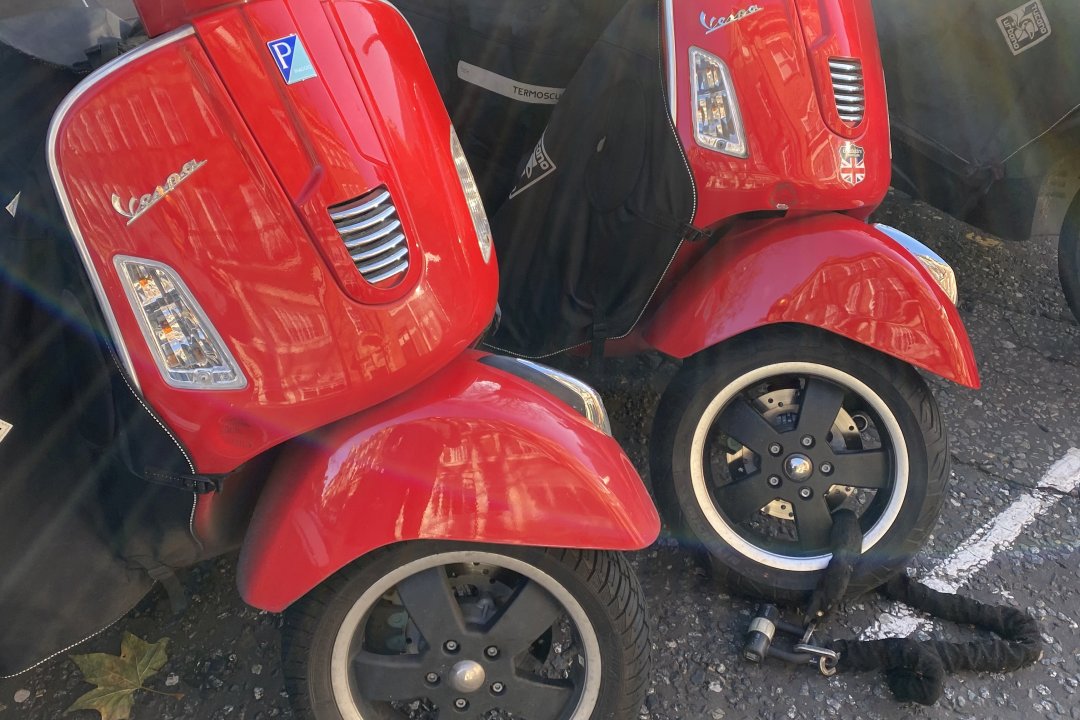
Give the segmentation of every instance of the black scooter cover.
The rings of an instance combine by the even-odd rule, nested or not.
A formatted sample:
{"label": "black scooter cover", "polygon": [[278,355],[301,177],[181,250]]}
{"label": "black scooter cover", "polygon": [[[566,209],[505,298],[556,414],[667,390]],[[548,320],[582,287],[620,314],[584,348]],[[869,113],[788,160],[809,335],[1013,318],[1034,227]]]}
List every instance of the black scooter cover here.
{"label": "black scooter cover", "polygon": [[[530,357],[543,357],[582,344],[623,336],[634,327],[659,283],[694,216],[695,190],[688,166],[669,119],[661,73],[659,11],[657,0],[537,2],[531,13],[518,1],[516,15],[494,13],[486,28],[478,22],[491,0],[456,0],[440,23],[426,19],[417,0],[399,1],[414,24],[488,202],[500,265],[503,324],[487,344],[497,350]],[[562,87],[566,88],[555,106],[515,98],[537,86]],[[508,85],[489,73],[513,79]]]}
{"label": "black scooter cover", "polygon": [[887,83],[893,134],[962,176],[999,166],[1080,107],[1080,2],[1067,0],[874,0],[873,6]]}
{"label": "black scooter cover", "polygon": [[190,493],[146,484],[134,471],[149,464],[173,472],[190,472],[180,452],[124,384],[101,333],[103,322],[55,195],[46,164],[44,140],[52,112],[80,78],[73,72],[0,44],[0,83],[6,98],[0,109],[0,422],[0,618],[0,677],[15,674],[95,633],[127,612],[153,585],[146,568],[194,563],[199,550],[187,527],[194,497]]}

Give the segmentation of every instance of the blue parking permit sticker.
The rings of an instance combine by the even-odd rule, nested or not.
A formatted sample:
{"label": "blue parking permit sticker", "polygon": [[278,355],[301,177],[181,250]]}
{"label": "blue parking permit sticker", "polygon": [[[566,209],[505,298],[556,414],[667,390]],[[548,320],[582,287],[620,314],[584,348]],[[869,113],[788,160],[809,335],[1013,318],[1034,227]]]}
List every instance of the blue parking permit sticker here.
{"label": "blue parking permit sticker", "polygon": [[286,83],[290,85],[301,81],[316,77],[317,74],[303,45],[298,36],[294,34],[283,38],[266,43],[273,58]]}

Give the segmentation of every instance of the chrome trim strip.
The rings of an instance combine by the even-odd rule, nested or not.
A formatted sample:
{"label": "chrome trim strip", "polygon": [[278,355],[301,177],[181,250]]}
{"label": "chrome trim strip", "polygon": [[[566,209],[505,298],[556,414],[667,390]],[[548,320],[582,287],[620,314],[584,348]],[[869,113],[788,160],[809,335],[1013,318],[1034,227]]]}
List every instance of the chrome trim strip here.
{"label": "chrome trim strip", "polygon": [[677,69],[675,47],[675,39],[673,5],[674,0],[663,0],[665,48],[667,59],[667,78],[670,113],[673,125],[677,128],[678,122],[678,100]]}
{"label": "chrome trim strip", "polygon": [[343,236],[358,232],[377,225],[390,218],[396,211],[396,207],[390,206],[372,216],[344,226],[338,226],[339,231]]}
{"label": "chrome trim strip", "polygon": [[405,235],[400,233],[389,241],[374,248],[367,250],[351,253],[350,256],[354,262],[362,262],[378,256],[385,253],[391,249],[405,243]]}
{"label": "chrome trim strip", "polygon": [[374,285],[384,281],[407,271],[409,267],[409,263],[407,259],[399,264],[380,274],[367,279],[369,283]]}
{"label": "chrome trim strip", "polygon": [[865,90],[862,85],[854,84],[843,84],[845,83],[834,82],[833,85],[834,91],[845,93],[861,93]]}
{"label": "chrome trim strip", "polygon": [[933,250],[915,238],[894,227],[879,223],[875,223],[873,227],[887,236],[897,243],[927,269],[942,290],[956,306],[958,300],[958,290],[954,271],[949,263]]}
{"label": "chrome trim strip", "polygon": [[408,256],[408,247],[403,247],[386,257],[363,265],[357,265],[357,269],[366,279],[367,274],[381,270]]}
{"label": "chrome trim strip", "polygon": [[378,207],[390,199],[390,194],[388,190],[384,190],[376,197],[369,200],[363,200],[358,204],[351,205],[334,209],[330,209],[330,216],[335,223],[360,215],[364,214]]}
{"label": "chrome trim strip", "polygon": [[834,60],[829,60],[828,63],[831,69],[856,72],[861,70],[861,66],[859,64],[848,61]]}
{"label": "chrome trim strip", "polygon": [[124,368],[136,390],[142,392],[129,350],[125,343],[112,307],[106,294],[100,277],[91,258],[81,230],[76,221],[72,207],[57,164],[57,143],[60,126],[67,114],[79,99],[100,81],[131,63],[163,47],[195,34],[194,27],[187,26],[166,34],[114,59],[89,75],[70,92],[54,113],[49,129],[47,144],[47,159],[54,188],[81,259],[89,275],[93,289],[106,320],[107,326]]}
{"label": "chrome trim strip", "polygon": [[395,220],[376,230],[360,237],[345,241],[345,245],[347,249],[352,250],[382,239],[401,229],[401,224],[399,220]]}
{"label": "chrome trim strip", "polygon": [[576,377],[528,359],[518,357],[511,359],[554,380],[580,397],[586,409],[585,417],[599,430],[609,436],[613,435],[608,412],[601,396],[594,388]]}
{"label": "chrome trim strip", "polygon": [[832,81],[851,82],[861,81],[862,77],[861,75],[848,74],[836,72],[831,73]]}

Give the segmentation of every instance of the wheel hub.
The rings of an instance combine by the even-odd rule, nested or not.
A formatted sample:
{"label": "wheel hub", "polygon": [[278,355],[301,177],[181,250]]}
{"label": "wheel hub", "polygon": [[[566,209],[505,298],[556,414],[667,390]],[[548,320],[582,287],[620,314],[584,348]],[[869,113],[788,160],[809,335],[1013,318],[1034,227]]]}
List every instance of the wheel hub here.
{"label": "wheel hub", "polygon": [[806,455],[799,453],[795,453],[788,456],[784,462],[784,474],[791,480],[795,482],[803,482],[810,478],[814,471],[814,465],[811,459]]}
{"label": "wheel hub", "polygon": [[456,663],[453,667],[450,676],[450,684],[458,691],[464,693],[472,693],[484,686],[486,679],[486,674],[482,666],[474,661],[467,660]]}

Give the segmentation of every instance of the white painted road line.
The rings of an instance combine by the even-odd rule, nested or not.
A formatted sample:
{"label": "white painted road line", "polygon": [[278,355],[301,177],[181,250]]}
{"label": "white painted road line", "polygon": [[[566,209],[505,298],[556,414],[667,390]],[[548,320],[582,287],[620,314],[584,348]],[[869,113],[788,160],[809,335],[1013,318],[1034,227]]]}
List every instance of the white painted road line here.
{"label": "white painted road line", "polygon": [[[1044,490],[1070,493],[1080,485],[1080,450],[1072,447],[1045,475],[1035,489],[1024,494],[1005,510],[981,528],[956,550],[943,564],[935,568],[927,578],[920,580],[929,587],[944,592],[954,593],[990,561],[998,551],[1014,542],[1028,524],[1059,500],[1061,496]],[[882,613],[874,624],[861,634],[861,639],[868,640],[889,637],[906,637],[930,621],[917,615],[905,605],[894,603],[890,610]]]}

